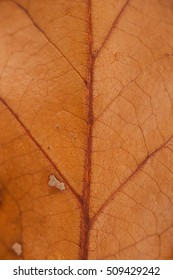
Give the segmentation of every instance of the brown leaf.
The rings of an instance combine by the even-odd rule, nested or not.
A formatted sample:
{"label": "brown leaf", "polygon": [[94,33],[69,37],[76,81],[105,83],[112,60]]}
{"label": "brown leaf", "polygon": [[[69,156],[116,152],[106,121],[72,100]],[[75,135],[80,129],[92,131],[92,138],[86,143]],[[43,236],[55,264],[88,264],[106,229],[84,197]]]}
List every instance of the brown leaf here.
{"label": "brown leaf", "polygon": [[88,1],[59,0],[39,1],[29,0],[0,0],[0,128],[1,132],[0,139],[0,259],[169,259],[173,257],[173,4],[172,0],[98,0]]}

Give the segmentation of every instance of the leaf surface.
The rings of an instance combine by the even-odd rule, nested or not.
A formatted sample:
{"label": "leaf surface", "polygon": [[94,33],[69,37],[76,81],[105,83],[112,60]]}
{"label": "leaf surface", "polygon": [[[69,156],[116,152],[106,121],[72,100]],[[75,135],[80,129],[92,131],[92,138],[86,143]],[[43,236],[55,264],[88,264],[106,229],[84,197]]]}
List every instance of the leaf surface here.
{"label": "leaf surface", "polygon": [[[48,1],[0,0],[0,130],[0,199],[0,259],[167,259],[173,257],[173,33],[173,0],[124,0],[90,1],[52,0]],[[66,185],[64,192],[49,186],[49,175]],[[22,255],[17,251],[20,244],[22,248]]]}

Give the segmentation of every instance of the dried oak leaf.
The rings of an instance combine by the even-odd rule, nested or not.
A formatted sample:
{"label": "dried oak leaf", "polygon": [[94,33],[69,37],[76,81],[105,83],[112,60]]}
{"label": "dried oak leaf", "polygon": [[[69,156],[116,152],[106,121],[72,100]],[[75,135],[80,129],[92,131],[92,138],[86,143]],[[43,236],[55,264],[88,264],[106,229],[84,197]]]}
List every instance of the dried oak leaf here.
{"label": "dried oak leaf", "polygon": [[[173,0],[81,0],[77,1],[71,0],[2,0],[0,5],[0,163],[1,200],[0,205],[0,259],[157,259],[173,258]],[[50,175],[55,182],[63,185],[64,191],[48,186]]]}

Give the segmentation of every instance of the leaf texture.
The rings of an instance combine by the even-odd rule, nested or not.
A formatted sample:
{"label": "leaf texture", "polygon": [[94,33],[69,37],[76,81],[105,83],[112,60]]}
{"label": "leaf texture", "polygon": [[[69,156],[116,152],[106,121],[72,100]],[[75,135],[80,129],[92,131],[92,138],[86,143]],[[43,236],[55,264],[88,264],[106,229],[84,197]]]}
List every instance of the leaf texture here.
{"label": "leaf texture", "polygon": [[[80,0],[76,1],[72,0],[0,0],[0,186],[0,259],[169,259],[173,257],[173,0],[167,0]],[[65,184],[65,190],[61,191],[48,185],[50,174]],[[22,254],[15,250],[16,244],[21,245]]]}

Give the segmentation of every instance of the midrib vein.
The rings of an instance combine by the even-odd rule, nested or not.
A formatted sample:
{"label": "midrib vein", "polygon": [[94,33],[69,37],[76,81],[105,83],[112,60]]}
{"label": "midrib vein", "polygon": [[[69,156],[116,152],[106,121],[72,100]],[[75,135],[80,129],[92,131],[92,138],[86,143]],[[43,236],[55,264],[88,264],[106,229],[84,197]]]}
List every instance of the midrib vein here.
{"label": "midrib vein", "polygon": [[107,35],[98,52],[94,56],[93,49],[92,26],[92,12],[91,14],[92,6],[92,0],[88,0],[88,28],[89,44],[88,77],[87,81],[88,95],[87,101],[88,109],[88,117],[87,122],[88,126],[87,141],[87,147],[85,157],[84,179],[82,197],[82,213],[81,222],[80,245],[80,259],[88,259],[89,233],[91,226],[92,220],[90,220],[89,211],[90,192],[91,184],[92,159],[92,150],[93,128],[94,119],[93,110],[93,85],[94,63],[96,59],[97,59],[111,34],[113,29],[117,23],[130,0],[126,1],[122,9],[113,23]]}
{"label": "midrib vein", "polygon": [[88,114],[87,123],[88,127],[87,136],[87,147],[85,157],[84,179],[82,195],[83,199],[82,208],[81,227],[80,246],[80,259],[88,259],[88,252],[89,230],[89,224],[90,220],[89,215],[89,205],[90,193],[91,177],[92,155],[92,140],[93,122],[94,118],[93,117],[93,72],[94,60],[92,48],[92,29],[91,6],[91,0],[88,0],[88,29],[89,43],[88,74],[87,84],[88,92],[87,100],[88,110]]}

